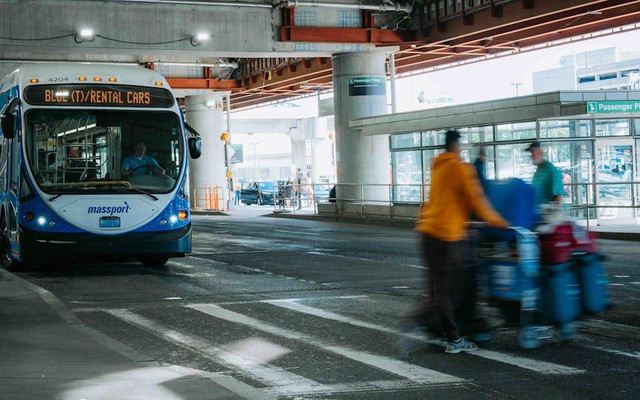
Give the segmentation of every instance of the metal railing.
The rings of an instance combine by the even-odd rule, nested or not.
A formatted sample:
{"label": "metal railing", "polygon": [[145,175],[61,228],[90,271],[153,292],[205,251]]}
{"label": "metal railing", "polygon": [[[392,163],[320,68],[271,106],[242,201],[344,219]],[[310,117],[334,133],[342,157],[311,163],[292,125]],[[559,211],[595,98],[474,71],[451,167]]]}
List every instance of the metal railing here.
{"label": "metal railing", "polygon": [[[371,214],[372,206],[387,206],[386,216],[390,218],[418,218],[418,213],[412,216],[402,213],[398,216],[398,207],[407,206],[419,206],[428,200],[429,184],[362,184],[346,183],[328,184],[292,185],[290,194],[284,189],[274,188],[274,211],[295,213],[306,209],[318,214],[318,204],[335,203],[335,215],[342,215],[359,207],[359,215],[366,217]],[[630,215],[620,219],[622,224],[630,219],[640,219],[640,182],[636,181],[626,182],[598,182],[564,183],[565,190],[570,187],[572,191],[565,196],[563,203],[577,219],[584,219],[588,230],[593,221],[610,217],[604,214],[603,210],[631,210]],[[326,189],[321,196],[313,188],[319,186],[337,189],[335,198],[330,198]],[[385,216],[377,208],[375,216]],[[309,198],[308,187],[312,188],[312,194]],[[296,193],[301,193],[300,201]],[[622,204],[607,204],[616,202]]]}
{"label": "metal railing", "polygon": [[226,208],[226,191],[224,186],[213,185],[215,186],[209,186],[194,188],[193,191],[193,203],[192,210],[211,211],[224,211]]}

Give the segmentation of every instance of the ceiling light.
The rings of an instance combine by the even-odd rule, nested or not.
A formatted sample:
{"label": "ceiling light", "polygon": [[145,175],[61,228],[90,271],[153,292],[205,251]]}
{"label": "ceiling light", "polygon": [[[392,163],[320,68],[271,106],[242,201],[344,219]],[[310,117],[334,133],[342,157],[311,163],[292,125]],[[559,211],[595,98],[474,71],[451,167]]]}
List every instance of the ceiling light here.
{"label": "ceiling light", "polygon": [[210,39],[211,35],[207,33],[199,33],[197,34],[191,38],[191,45],[195,46],[199,46]]}
{"label": "ceiling light", "polygon": [[91,29],[82,29],[76,33],[75,37],[75,41],[78,43],[89,42],[93,41],[95,37],[95,32]]}
{"label": "ceiling light", "polygon": [[595,10],[591,10],[586,12],[587,15],[602,15],[602,11]]}

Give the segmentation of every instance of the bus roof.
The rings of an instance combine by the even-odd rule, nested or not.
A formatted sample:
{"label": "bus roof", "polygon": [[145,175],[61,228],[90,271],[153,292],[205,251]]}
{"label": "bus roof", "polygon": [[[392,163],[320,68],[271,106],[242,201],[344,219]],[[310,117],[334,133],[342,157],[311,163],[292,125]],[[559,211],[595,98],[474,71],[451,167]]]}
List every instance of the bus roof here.
{"label": "bus roof", "polygon": [[[80,84],[84,83],[103,84],[116,84],[170,88],[164,77],[153,71],[140,66],[133,66],[102,64],[80,63],[48,63],[44,64],[23,64],[14,72],[6,76],[0,83],[0,93],[1,93],[16,85],[22,88],[32,84]],[[115,82],[110,82],[108,78],[115,78]],[[31,79],[38,79],[37,83],[32,83]],[[81,81],[79,77],[84,77],[87,81]],[[160,87],[156,82],[162,82]],[[93,79],[100,78],[100,82]]]}

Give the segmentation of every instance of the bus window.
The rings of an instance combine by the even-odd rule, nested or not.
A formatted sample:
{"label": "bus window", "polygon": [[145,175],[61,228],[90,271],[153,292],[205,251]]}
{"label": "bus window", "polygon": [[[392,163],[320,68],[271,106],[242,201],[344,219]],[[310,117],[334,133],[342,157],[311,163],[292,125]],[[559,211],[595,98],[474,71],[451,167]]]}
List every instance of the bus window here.
{"label": "bus window", "polygon": [[0,141],[0,190],[6,190],[7,171],[8,147],[8,141],[3,138]]}
{"label": "bus window", "polygon": [[20,149],[18,140],[19,139],[15,138],[10,140],[11,146],[11,172],[10,188],[16,195],[18,191],[18,182],[20,174]]}
{"label": "bus window", "polygon": [[96,110],[52,110],[32,109],[26,113],[25,139],[27,144],[28,166],[32,170],[38,186],[47,193],[84,193],[143,190],[153,193],[167,193],[174,188],[182,170],[184,146],[178,115],[172,112]]}

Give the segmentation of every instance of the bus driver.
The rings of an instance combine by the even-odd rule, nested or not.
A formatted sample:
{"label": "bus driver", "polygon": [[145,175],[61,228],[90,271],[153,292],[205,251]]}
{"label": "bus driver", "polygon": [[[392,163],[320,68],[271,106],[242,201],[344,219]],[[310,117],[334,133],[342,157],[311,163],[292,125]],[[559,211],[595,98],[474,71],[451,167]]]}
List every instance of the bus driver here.
{"label": "bus driver", "polygon": [[[144,141],[139,141],[133,146],[134,154],[127,157],[124,159],[122,167],[122,174],[126,177],[132,175],[152,174],[153,169],[158,169],[164,174],[165,170],[159,166],[157,162],[153,157],[146,155],[146,145]],[[147,167],[151,165],[151,168]],[[154,166],[158,168],[153,168]]]}

